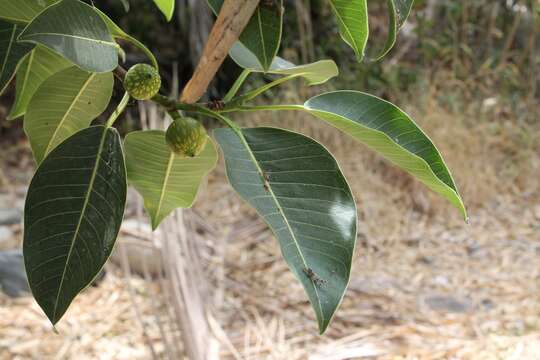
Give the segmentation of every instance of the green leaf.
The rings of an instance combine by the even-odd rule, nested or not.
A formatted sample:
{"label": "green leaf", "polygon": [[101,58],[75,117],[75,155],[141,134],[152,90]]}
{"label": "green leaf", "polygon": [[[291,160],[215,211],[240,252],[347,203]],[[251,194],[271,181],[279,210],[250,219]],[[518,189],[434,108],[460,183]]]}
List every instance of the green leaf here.
{"label": "green leaf", "polygon": [[19,62],[27,53],[31,51],[33,46],[26,44],[19,44],[16,40],[22,29],[20,25],[7,23],[0,20],[0,95],[1,95],[13,77]]}
{"label": "green leaf", "polygon": [[100,271],[111,253],[122,221],[126,199],[126,176],[120,138],[115,129],[96,126],[82,130],[61,144],[44,160],[34,176],[29,188],[25,206],[24,219],[24,238],[23,249],[26,272],[33,296],[53,324],[57,323],[63,315],[76,295],[88,285]]}
{"label": "green leaf", "polygon": [[165,16],[167,20],[167,21],[171,21],[172,17],[174,13],[175,0],[154,0],[154,2]]}
{"label": "green leaf", "polygon": [[[270,68],[274,58],[278,52],[281,41],[283,22],[283,0],[273,1],[273,5],[268,6],[261,3],[258,7],[238,40],[249,50],[258,61],[262,69],[266,71]],[[223,0],[207,0],[216,15],[223,4]]]}
{"label": "green leaf", "polygon": [[341,301],[348,284],[356,236],[357,215],[355,202],[348,185],[332,155],[319,143],[302,135],[277,128],[254,128],[241,130],[217,129],[214,134],[224,153],[228,178],[234,188],[244,200],[254,207],[271,229],[279,241],[282,253],[291,270],[302,284],[317,315],[320,332],[324,332]]}
{"label": "green leaf", "polygon": [[90,6],[78,0],[64,0],[49,7],[32,20],[27,26],[19,37],[19,41],[29,42],[46,46],[69,60],[84,70],[92,72],[108,72],[114,70],[118,64],[118,46],[114,41],[107,26],[99,14]]}
{"label": "green leaf", "polygon": [[365,47],[366,47],[369,34],[367,2],[367,0],[330,0],[330,4],[336,18],[340,30],[340,34],[343,39],[354,51],[358,60],[361,61],[364,57]]}
{"label": "green leaf", "polygon": [[411,11],[414,1],[415,0],[387,0],[388,7],[389,21],[389,26],[387,39],[385,44],[383,48],[376,56],[369,60],[373,61],[377,61],[381,59],[388,54],[395,44],[397,39],[397,35],[401,27],[407,19]]}
{"label": "green leaf", "polygon": [[273,60],[270,68],[266,71],[261,67],[259,62],[255,56],[241,43],[237,42],[233,46],[229,54],[234,61],[241,67],[249,70],[253,72],[264,72],[272,74],[284,75],[303,74],[309,85],[316,85],[324,83],[339,74],[338,68],[334,61],[330,60],[323,60],[304,65],[296,65],[277,56]]}
{"label": "green leaf", "polygon": [[128,0],[120,0],[120,1],[122,4],[124,8],[125,12],[129,12],[130,8],[130,4]]}
{"label": "green leaf", "polygon": [[335,127],[378,152],[395,164],[411,174],[431,189],[444,197],[460,210],[464,217],[467,217],[466,210],[453,179],[442,157],[432,142],[406,113],[391,103],[371,95],[355,91],[336,91],[317,96],[307,101],[304,105],[305,109],[321,119],[326,121]]}
{"label": "green leaf", "polygon": [[414,0],[391,0],[394,2],[394,6],[396,10],[396,12],[398,28],[402,26],[405,22],[409,16],[411,11],[414,4]]}
{"label": "green leaf", "polygon": [[148,59],[151,61],[153,66],[157,69],[159,69],[158,63],[155,57],[151,51],[143,44],[139,41],[128,34],[124,31],[105,14],[101,11],[95,7],[95,11],[102,17],[113,37],[125,40],[131,43],[138,48],[147,55]]}
{"label": "green leaf", "polygon": [[214,143],[209,139],[204,150],[199,156],[191,158],[175,155],[166,143],[165,132],[156,130],[138,131],[128,134],[125,140],[126,161],[129,183],[133,185],[144,198],[144,205],[152,220],[152,228],[156,229],[164,218],[165,218],[176,208],[190,208],[195,200],[202,179],[216,166],[218,158]]}
{"label": "green leaf", "polygon": [[62,57],[42,46],[38,46],[31,52],[30,52],[18,66],[16,88],[17,89],[15,102],[8,116],[8,120],[13,120],[25,114],[29,103],[34,94],[41,84],[48,78],[54,74],[73,65]]}
{"label": "green leaf", "polygon": [[64,140],[83,128],[89,126],[91,122],[106,109],[112,95],[113,83],[113,73],[90,73],[73,66],[55,74],[47,79],[38,89],[29,103],[24,123],[24,128],[29,139],[36,160],[38,164],[43,160],[48,153]]}
{"label": "green leaf", "polygon": [[58,1],[59,0],[0,0],[0,19],[10,22],[25,24],[29,22],[37,15],[48,6]]}

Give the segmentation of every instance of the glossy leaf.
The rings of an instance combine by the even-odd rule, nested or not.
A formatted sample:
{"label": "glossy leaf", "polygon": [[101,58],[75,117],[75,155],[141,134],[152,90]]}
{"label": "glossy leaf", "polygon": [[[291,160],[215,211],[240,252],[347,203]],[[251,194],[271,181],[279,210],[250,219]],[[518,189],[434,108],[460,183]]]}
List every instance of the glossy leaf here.
{"label": "glossy leaf", "polygon": [[64,140],[82,129],[89,126],[91,122],[106,109],[112,95],[113,83],[113,73],[90,73],[73,66],[48,78],[38,89],[29,103],[24,123],[24,129],[29,138],[33,153],[38,165],[48,153]]}
{"label": "glossy leaf", "polygon": [[339,74],[338,68],[334,61],[330,60],[323,60],[304,65],[296,65],[286,60],[276,56],[272,62],[270,68],[266,71],[261,67],[256,57],[241,43],[237,42],[233,47],[229,53],[232,59],[240,66],[253,72],[264,72],[272,74],[283,75],[304,74],[302,75],[310,85],[316,85],[324,83]]}
{"label": "glossy leaf", "polygon": [[152,228],[156,229],[164,218],[177,208],[187,208],[191,207],[195,199],[202,180],[215,166],[218,158],[214,143],[209,139],[203,152],[198,156],[192,158],[175,155],[166,143],[165,132],[157,130],[131,132],[127,136],[125,142],[126,160],[129,183],[134,186],[143,197],[144,205],[152,220]]}
{"label": "glossy leaf", "polygon": [[279,241],[282,253],[291,270],[302,284],[309,298],[317,316],[320,332],[324,332],[341,301],[348,284],[356,236],[356,206],[348,185],[332,155],[319,143],[303,135],[275,128],[242,129],[239,133],[229,129],[219,129],[213,132],[224,153],[228,178],[234,188],[244,200],[254,207],[271,229]]}
{"label": "glossy leaf", "polygon": [[371,61],[377,61],[381,59],[388,54],[395,44],[397,39],[397,35],[401,27],[407,19],[411,11],[414,1],[415,0],[387,0],[389,23],[388,30],[388,34],[386,42],[382,50]]}
{"label": "glossy leaf", "polygon": [[170,21],[171,20],[174,13],[175,0],[154,0],[154,2],[165,16],[168,21]]}
{"label": "glossy leaf", "polygon": [[44,45],[72,62],[84,70],[92,72],[108,72],[114,70],[118,64],[118,46],[114,41],[105,22],[93,7],[78,0],[63,0],[49,7],[32,20],[27,26],[19,37],[19,41],[27,42]]}
{"label": "glossy leaf", "polygon": [[367,0],[330,0],[329,2],[337,21],[340,30],[340,34],[343,39],[354,51],[359,62],[363,59],[366,46],[369,34]]}
{"label": "glossy leaf", "polygon": [[17,70],[16,93],[16,98],[12,108],[8,116],[8,120],[12,120],[25,114],[28,105],[35,92],[46,79],[58,72],[73,65],[59,55],[42,46],[38,46],[29,53],[19,65]]}
{"label": "glossy leaf", "polygon": [[[266,6],[264,0],[258,7],[240,37],[239,40],[253,55],[258,61],[262,69],[266,71],[270,68],[275,56],[277,55],[281,41],[283,21],[283,0],[277,0]],[[223,3],[223,0],[207,0],[213,11],[217,14]]]}
{"label": "glossy leaf", "polygon": [[304,105],[305,109],[378,152],[392,162],[411,174],[431,189],[444,197],[460,210],[464,217],[467,217],[465,208],[453,179],[441,155],[432,142],[406,113],[391,103],[371,95],[355,91],[336,91],[317,96],[307,101]]}
{"label": "glossy leaf", "polygon": [[18,63],[27,53],[31,51],[33,46],[28,44],[19,44],[16,40],[22,29],[21,25],[7,23],[0,20],[0,95],[1,95],[13,77]]}
{"label": "glossy leaf", "polygon": [[10,22],[25,24],[29,22],[37,15],[48,6],[58,1],[59,0],[0,0],[0,19]]}
{"label": "glossy leaf", "polygon": [[34,176],[30,185],[26,201],[24,217],[24,238],[23,249],[25,265],[29,283],[33,296],[53,324],[58,322],[78,293],[89,285],[102,268],[113,248],[123,216],[126,198],[126,177],[120,137],[114,129],[97,126],[85,129],[66,140],[45,159]]}

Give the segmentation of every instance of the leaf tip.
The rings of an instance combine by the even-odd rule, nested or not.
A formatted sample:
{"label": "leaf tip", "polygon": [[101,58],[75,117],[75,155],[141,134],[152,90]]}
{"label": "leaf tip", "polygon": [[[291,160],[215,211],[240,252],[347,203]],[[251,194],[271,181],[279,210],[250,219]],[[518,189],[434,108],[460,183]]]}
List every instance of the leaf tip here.
{"label": "leaf tip", "polygon": [[159,226],[161,221],[158,219],[154,217],[152,217],[151,222],[151,226],[152,232],[156,231]]}

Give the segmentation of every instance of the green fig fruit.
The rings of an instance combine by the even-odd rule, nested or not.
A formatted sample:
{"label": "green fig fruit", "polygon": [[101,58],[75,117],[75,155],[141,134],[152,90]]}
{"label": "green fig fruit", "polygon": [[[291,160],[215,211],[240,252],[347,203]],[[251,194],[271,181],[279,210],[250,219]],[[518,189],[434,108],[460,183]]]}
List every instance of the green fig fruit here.
{"label": "green fig fruit", "polygon": [[157,69],[150,65],[140,63],[142,64],[137,64],[131,67],[127,73],[124,80],[124,87],[130,96],[138,100],[147,100],[153,97],[158,93],[161,86],[161,78]]}
{"label": "green fig fruit", "polygon": [[180,156],[194,157],[198,155],[203,151],[208,139],[207,133],[203,125],[198,121],[192,118],[184,117],[178,117],[168,128],[166,134],[166,140],[169,146],[174,153]]}

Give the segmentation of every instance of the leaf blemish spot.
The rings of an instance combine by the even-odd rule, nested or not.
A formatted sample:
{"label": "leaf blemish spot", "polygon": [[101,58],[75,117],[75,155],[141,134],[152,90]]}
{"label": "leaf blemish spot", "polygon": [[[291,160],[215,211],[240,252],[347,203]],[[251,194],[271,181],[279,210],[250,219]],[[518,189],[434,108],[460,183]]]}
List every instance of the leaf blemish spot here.
{"label": "leaf blemish spot", "polygon": [[315,286],[320,287],[327,283],[327,281],[323,279],[320,278],[312,269],[308,267],[309,268],[303,268],[303,271],[306,276],[312,281]]}

